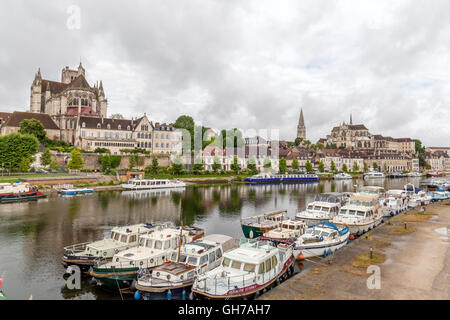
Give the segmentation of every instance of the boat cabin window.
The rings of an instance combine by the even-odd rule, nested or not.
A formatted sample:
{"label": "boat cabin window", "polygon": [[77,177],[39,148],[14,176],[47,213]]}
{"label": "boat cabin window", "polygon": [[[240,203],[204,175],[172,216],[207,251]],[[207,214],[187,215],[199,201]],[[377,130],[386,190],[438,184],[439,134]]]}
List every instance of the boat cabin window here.
{"label": "boat cabin window", "polygon": [[324,231],[321,233],[321,237],[325,237],[323,238],[328,237],[329,233]]}
{"label": "boat cabin window", "polygon": [[222,265],[222,266],[227,267],[231,266],[230,265],[231,260],[230,259],[225,257],[223,260]]}
{"label": "boat cabin window", "polygon": [[313,231],[312,229],[308,229],[305,233],[309,235],[310,235],[314,232]]}
{"label": "boat cabin window", "polygon": [[272,267],[275,267],[277,264],[277,256],[275,255],[273,256],[272,257]]}
{"label": "boat cabin window", "polygon": [[171,255],[170,260],[173,261],[177,261],[177,256],[179,255],[175,252],[174,251]]}
{"label": "boat cabin window", "polygon": [[115,232],[112,232],[110,238],[110,239],[114,239],[114,238],[116,234]]}
{"label": "boat cabin window", "polygon": [[354,210],[348,210],[348,214],[351,215],[355,215],[356,211]]}
{"label": "boat cabin window", "polygon": [[206,263],[207,263],[208,259],[208,255],[204,255],[200,257],[200,265],[202,265]]}
{"label": "boat cabin window", "polygon": [[365,213],[362,211],[357,211],[357,215],[361,217],[364,217]]}
{"label": "boat cabin window", "polygon": [[320,206],[314,206],[314,210],[319,211],[323,208]]}
{"label": "boat cabin window", "polygon": [[192,271],[188,273],[187,276],[188,279],[193,278],[195,276],[195,272],[193,271]]}
{"label": "boat cabin window", "polygon": [[314,230],[314,235],[315,235],[319,236],[321,231],[319,230]]}
{"label": "boat cabin window", "polygon": [[238,261],[232,261],[232,265],[231,266],[232,268],[240,270],[241,268],[242,263]]}
{"label": "boat cabin window", "polygon": [[269,259],[265,261],[265,271],[266,273],[270,271],[272,266],[271,261],[271,259]]}
{"label": "boat cabin window", "polygon": [[178,245],[178,237],[174,238],[172,238],[171,241],[171,246],[172,248],[176,248]]}
{"label": "boat cabin window", "polygon": [[216,259],[216,257],[215,252],[210,252],[209,255],[209,263],[211,263],[215,261]]}
{"label": "boat cabin window", "polygon": [[249,272],[253,272],[255,271],[255,267],[257,267],[253,264],[251,264],[245,263],[244,266],[243,270]]}
{"label": "boat cabin window", "polygon": [[189,256],[187,262],[187,264],[192,265],[197,265],[198,261],[198,258],[197,257]]}
{"label": "boat cabin window", "polygon": [[220,248],[216,250],[216,259],[218,259],[222,257],[222,252]]}
{"label": "boat cabin window", "polygon": [[129,237],[129,242],[131,243],[136,242],[136,235],[133,235]]}
{"label": "boat cabin window", "polygon": [[313,210],[313,205],[308,205],[307,209],[309,210]]}
{"label": "boat cabin window", "polygon": [[329,211],[329,208],[325,207],[322,207],[322,210],[320,211],[327,212]]}
{"label": "boat cabin window", "polygon": [[333,238],[335,238],[337,236],[337,232],[335,231],[333,231],[330,236]]}
{"label": "boat cabin window", "polygon": [[164,240],[164,250],[166,250],[170,248],[170,240],[166,240],[165,242]]}
{"label": "boat cabin window", "polygon": [[156,240],[155,243],[154,248],[157,249],[162,249],[162,241],[158,240]]}
{"label": "boat cabin window", "polygon": [[259,265],[258,274],[260,274],[264,273],[264,263],[262,263]]}
{"label": "boat cabin window", "polygon": [[186,262],[187,256],[182,254],[180,256],[179,262],[184,263]]}
{"label": "boat cabin window", "polygon": [[119,241],[120,234],[118,233],[116,233],[114,239],[114,240]]}
{"label": "boat cabin window", "polygon": [[149,239],[148,239],[146,243],[146,247],[151,248],[153,248],[153,240]]}
{"label": "boat cabin window", "polygon": [[122,235],[121,238],[120,242],[125,243],[127,242],[127,236],[126,235]]}

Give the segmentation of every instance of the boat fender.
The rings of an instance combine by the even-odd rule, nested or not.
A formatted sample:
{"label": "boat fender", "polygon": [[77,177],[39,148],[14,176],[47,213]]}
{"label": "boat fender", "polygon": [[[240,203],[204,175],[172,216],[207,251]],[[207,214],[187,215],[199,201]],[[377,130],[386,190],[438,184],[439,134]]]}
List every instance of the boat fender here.
{"label": "boat fender", "polygon": [[135,300],[140,300],[141,298],[141,294],[139,290],[137,290],[134,295]]}
{"label": "boat fender", "polygon": [[120,250],[116,249],[113,251],[117,254],[119,251]]}
{"label": "boat fender", "polygon": [[299,259],[297,260],[304,260],[304,257],[302,253],[300,253],[297,258]]}
{"label": "boat fender", "polygon": [[183,287],[182,296],[182,300],[186,300],[186,292],[184,288]]}
{"label": "boat fender", "polygon": [[91,285],[96,285],[97,283],[96,279],[93,277],[92,278],[90,281]]}
{"label": "boat fender", "polygon": [[[136,281],[137,283],[136,279],[134,279],[131,284],[130,288],[132,289],[130,290],[134,290],[132,291],[136,290]],[[140,290],[136,291],[136,292],[140,292],[138,291]]]}
{"label": "boat fender", "polygon": [[170,289],[167,291],[167,299],[170,300],[171,300],[172,296],[172,293]]}

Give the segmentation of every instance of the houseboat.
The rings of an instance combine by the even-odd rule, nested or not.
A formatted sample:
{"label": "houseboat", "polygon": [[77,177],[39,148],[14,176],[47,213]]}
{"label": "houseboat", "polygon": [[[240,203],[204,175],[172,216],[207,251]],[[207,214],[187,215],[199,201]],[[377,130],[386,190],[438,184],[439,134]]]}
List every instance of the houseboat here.
{"label": "houseboat", "polygon": [[100,262],[95,265],[90,273],[95,279],[98,285],[114,290],[123,289],[133,289],[136,280],[140,269],[152,269],[168,261],[172,251],[178,247],[180,240],[182,244],[190,243],[203,237],[204,233],[203,229],[192,227],[181,227],[175,228],[164,226],[160,226],[152,232],[139,238],[139,242],[138,246],[118,253],[113,256],[112,261]]}
{"label": "houseboat", "polygon": [[372,172],[364,173],[363,176],[364,179],[384,179],[385,177],[384,173],[380,172],[376,172],[374,171]]}
{"label": "houseboat", "polygon": [[383,187],[375,186],[363,186],[359,188],[355,194],[364,195],[368,195],[377,197],[378,200],[381,200],[385,198],[385,190]]}
{"label": "houseboat", "polygon": [[81,195],[90,194],[94,192],[95,191],[91,188],[64,188],[59,191],[59,193],[62,195]]}
{"label": "houseboat", "polygon": [[174,188],[183,188],[187,186],[184,182],[176,180],[177,181],[171,181],[167,179],[158,179],[160,180],[154,179],[150,180],[142,179],[130,179],[127,184],[122,184],[122,188],[126,190],[140,190],[151,189]]}
{"label": "houseboat", "polygon": [[420,172],[410,172],[405,175],[408,177],[413,177],[411,178],[418,177],[422,177],[422,173]]}
{"label": "houseboat", "polygon": [[408,204],[410,207],[414,208],[419,206],[428,205],[431,201],[432,197],[425,192],[424,190],[421,190],[419,191],[410,197]]}
{"label": "houseboat", "polygon": [[345,195],[338,193],[323,193],[316,196],[314,201],[308,204],[305,210],[296,214],[296,219],[304,221],[308,225],[314,225],[320,222],[329,222],[338,214],[341,207],[346,201]]}
{"label": "houseboat", "polygon": [[261,236],[266,232],[273,229],[277,228],[283,220],[283,217],[285,221],[287,219],[283,216],[288,210],[280,210],[278,211],[270,212],[259,215],[243,218],[241,218],[241,226],[245,237],[252,239]]}
{"label": "houseboat", "polygon": [[147,223],[121,227],[114,227],[111,231],[110,237],[91,243],[87,242],[64,247],[64,256],[61,258],[63,266],[66,268],[71,265],[77,265],[82,272],[88,272],[90,268],[94,266],[94,264],[100,261],[110,261],[114,255],[120,252],[137,246],[139,237],[150,233],[154,231],[155,227],[154,225]]}
{"label": "houseboat", "polygon": [[353,178],[350,174],[346,173],[338,173],[333,176],[334,181],[335,180],[351,180]]}
{"label": "houseboat", "polygon": [[347,244],[350,234],[348,226],[340,229],[331,223],[325,222],[321,222],[309,227],[304,234],[297,239],[294,244],[294,256],[300,260],[311,257],[320,256],[326,256],[334,252]]}
{"label": "houseboat", "polygon": [[261,239],[282,240],[292,240],[304,234],[307,227],[304,221],[298,220],[293,220],[289,219],[287,220],[283,220],[280,225],[276,228],[264,233]]}
{"label": "houseboat", "polygon": [[47,196],[41,193],[36,186],[31,187],[29,183],[25,183],[18,181],[15,183],[0,183],[0,203],[22,202],[27,201],[32,201],[43,198],[46,198]]}
{"label": "houseboat", "polygon": [[194,298],[219,299],[251,299],[256,297],[286,279],[293,274],[295,259],[293,255],[293,246],[281,243],[277,245],[273,242],[265,240],[247,239],[241,239],[239,248],[234,249],[224,253],[222,264],[218,267],[201,275],[198,275],[193,285],[192,290]]}
{"label": "houseboat", "polygon": [[332,223],[333,224],[340,228],[344,228],[348,226],[350,230],[350,234],[358,236],[370,230],[378,225],[382,222],[383,216],[381,210],[381,206],[377,197],[373,195],[354,195],[349,200],[340,210],[339,214],[333,218]]}
{"label": "houseboat", "polygon": [[256,184],[261,183],[261,184],[274,183],[300,183],[319,182],[319,177],[314,174],[274,174],[274,175],[267,173],[260,173],[245,179],[246,183]]}
{"label": "houseboat", "polygon": [[408,206],[407,191],[403,190],[391,189],[386,192],[384,200],[381,200],[382,206],[383,216],[392,216],[397,214],[405,210]]}
{"label": "houseboat", "polygon": [[433,172],[429,172],[425,175],[428,177],[443,177],[443,174],[439,172],[435,172],[437,171]]}
{"label": "houseboat", "polygon": [[219,234],[206,235],[203,239],[183,245],[177,249],[172,251],[169,261],[158,267],[154,268],[151,272],[146,270],[138,278],[136,285],[136,289],[135,298],[143,298],[144,300],[163,299],[181,299],[185,299],[190,293],[193,284],[197,274],[202,274],[215,268],[221,265],[224,253],[236,247],[234,239],[228,236]]}

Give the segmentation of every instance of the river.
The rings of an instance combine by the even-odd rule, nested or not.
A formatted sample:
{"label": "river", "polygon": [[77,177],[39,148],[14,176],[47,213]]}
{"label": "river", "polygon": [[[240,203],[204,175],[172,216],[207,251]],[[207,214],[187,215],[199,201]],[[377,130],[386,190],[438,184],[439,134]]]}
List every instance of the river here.
{"label": "river", "polygon": [[90,284],[87,278],[82,281],[81,290],[68,290],[63,277],[64,269],[60,262],[64,246],[84,242],[92,242],[108,236],[112,227],[138,223],[171,221],[179,226],[181,220],[186,225],[194,225],[205,229],[207,234],[218,233],[225,234],[238,238],[242,237],[240,218],[286,208],[290,217],[294,217],[297,212],[303,210],[308,202],[312,201],[316,193],[354,191],[354,185],[380,185],[388,189],[401,189],[409,181],[419,186],[420,178],[414,179],[388,179],[369,183],[363,180],[343,181],[323,181],[311,184],[269,185],[250,186],[241,184],[230,185],[191,186],[181,191],[172,191],[168,190],[131,192],[110,191],[98,192],[91,195],[71,197],[52,196],[37,202],[5,204],[0,205],[0,274],[6,273],[2,288],[9,299],[27,299],[32,295],[33,299],[120,299],[119,295],[107,292]]}

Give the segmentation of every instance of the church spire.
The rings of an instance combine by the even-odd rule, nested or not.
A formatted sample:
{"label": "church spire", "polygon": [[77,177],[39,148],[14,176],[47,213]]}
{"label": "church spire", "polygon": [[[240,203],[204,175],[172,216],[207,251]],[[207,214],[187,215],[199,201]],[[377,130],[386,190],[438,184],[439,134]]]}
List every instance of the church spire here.
{"label": "church spire", "polygon": [[299,126],[303,127],[305,126],[304,124],[304,120],[303,111],[301,108],[301,111],[299,121]]}
{"label": "church spire", "polygon": [[352,114],[350,114],[350,125],[354,124],[352,122]]}
{"label": "church spire", "polygon": [[301,111],[297,128],[297,136],[298,138],[302,138],[304,141],[306,138],[306,129],[304,121],[303,111],[301,108]]}

